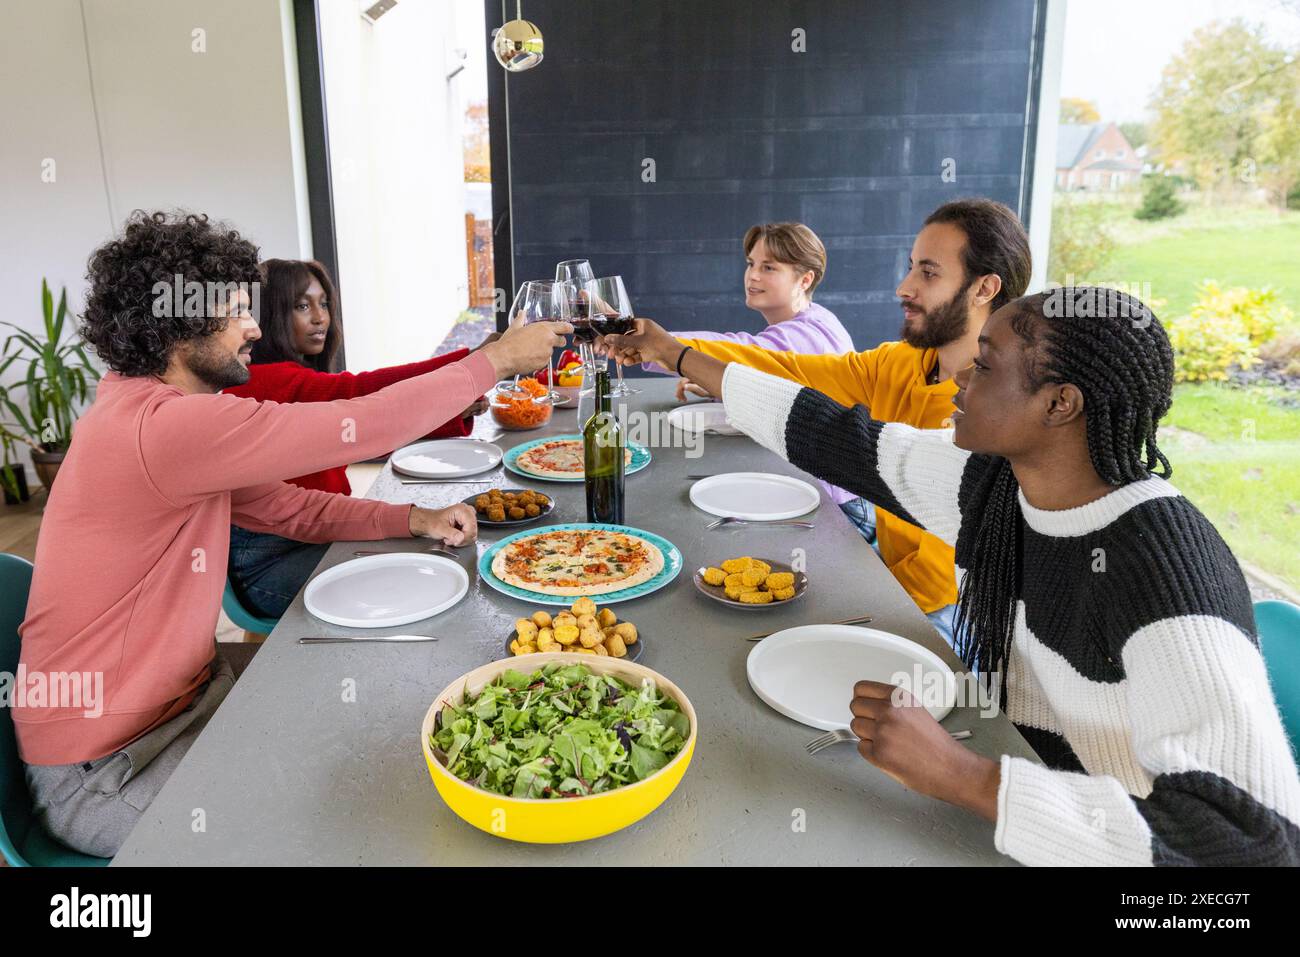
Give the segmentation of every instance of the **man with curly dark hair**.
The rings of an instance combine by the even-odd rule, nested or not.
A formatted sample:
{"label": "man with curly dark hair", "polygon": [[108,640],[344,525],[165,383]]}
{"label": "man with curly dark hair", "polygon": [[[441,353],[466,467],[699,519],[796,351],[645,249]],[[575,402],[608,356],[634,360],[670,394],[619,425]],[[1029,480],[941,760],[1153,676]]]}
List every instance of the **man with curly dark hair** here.
{"label": "man with curly dark hair", "polygon": [[283,479],[374,457],[429,433],[507,376],[541,367],[571,327],[546,322],[511,329],[462,360],[362,397],[332,402],[277,404],[221,393],[248,379],[249,352],[260,334],[251,310],[257,295],[259,250],[235,230],[193,214],[136,213],[121,234],[92,254],[83,335],[109,367],[92,406],[80,420],[44,514],[26,620],[21,625],[21,667],[29,677],[76,676],[100,695],[29,697],[13,710],[18,743],[38,816],[52,835],[85,854],[113,855],[234,682],[230,663],[217,654],[214,633],[226,576],[230,524],[308,542],[430,536],[457,546],[476,537],[475,512],[464,504],[436,510],[364,500],[287,484]]}
{"label": "man with curly dark hair", "polygon": [[122,237],[103,244],[91,257],[87,277],[91,285],[80,334],[112,370],[126,376],[164,376],[174,358],[187,357],[180,365],[193,367],[200,376],[234,380],[227,385],[247,381],[246,364],[222,351],[219,335],[227,326],[226,316],[209,299],[211,294],[243,292],[250,302],[260,286],[258,248],[233,229],[222,228],[201,215],[177,214],[173,219],[157,211],[148,215],[137,213],[128,221]]}

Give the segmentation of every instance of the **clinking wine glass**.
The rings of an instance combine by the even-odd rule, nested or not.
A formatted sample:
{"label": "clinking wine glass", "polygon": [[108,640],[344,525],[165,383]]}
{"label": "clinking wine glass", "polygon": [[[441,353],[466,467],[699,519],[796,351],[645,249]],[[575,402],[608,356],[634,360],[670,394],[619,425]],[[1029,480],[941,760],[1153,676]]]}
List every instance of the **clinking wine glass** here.
{"label": "clinking wine glass", "polygon": [[[583,287],[587,294],[589,318],[601,336],[609,334],[625,334],[633,331],[635,314],[633,310],[621,276],[595,278]],[[622,363],[616,363],[618,383],[609,394],[614,397],[624,397],[640,392],[624,383]]]}
{"label": "clinking wine glass", "polygon": [[[539,322],[569,322],[572,318],[571,302],[577,298],[574,283],[545,280],[530,280],[522,284],[511,308],[510,315],[512,324]],[[553,404],[563,400],[563,396],[554,390],[553,356],[548,358],[548,392],[535,401]],[[519,375],[515,375],[515,388],[519,388]]]}
{"label": "clinking wine glass", "polygon": [[581,391],[594,388],[594,375],[596,368],[596,357],[593,346],[596,336],[589,318],[588,301],[585,285],[596,278],[587,259],[574,259],[560,262],[556,267],[555,278],[557,282],[569,282],[574,284],[575,295],[571,302],[571,321],[575,328],[574,336],[582,365],[583,385]]}
{"label": "clinking wine glass", "polygon": [[586,283],[592,281],[595,277],[588,260],[582,259],[565,260],[557,264],[555,278],[557,282],[567,281],[576,283],[580,291]]}

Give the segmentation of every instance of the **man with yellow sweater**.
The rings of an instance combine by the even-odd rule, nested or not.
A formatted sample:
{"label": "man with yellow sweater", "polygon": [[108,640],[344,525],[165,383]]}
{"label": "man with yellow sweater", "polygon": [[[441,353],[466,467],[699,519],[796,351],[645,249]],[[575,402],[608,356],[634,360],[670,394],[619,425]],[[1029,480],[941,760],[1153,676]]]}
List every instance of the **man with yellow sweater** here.
{"label": "man with yellow sweater", "polygon": [[[978,352],[978,336],[988,316],[1003,304],[1024,294],[1032,270],[1028,238],[1016,215],[1006,206],[988,199],[972,198],[945,203],[927,218],[912,247],[908,272],[897,289],[904,316],[899,341],[885,343],[869,351],[839,355],[807,355],[721,341],[678,338],[682,345],[728,362],[737,362],[814,388],[842,404],[866,406],[874,419],[936,429],[948,427],[956,388],[952,376],[972,363]],[[874,538],[884,563],[951,645],[956,596],[953,549],[937,538],[879,508],[875,509]],[[859,499],[840,506],[871,541],[873,531],[871,506]]]}

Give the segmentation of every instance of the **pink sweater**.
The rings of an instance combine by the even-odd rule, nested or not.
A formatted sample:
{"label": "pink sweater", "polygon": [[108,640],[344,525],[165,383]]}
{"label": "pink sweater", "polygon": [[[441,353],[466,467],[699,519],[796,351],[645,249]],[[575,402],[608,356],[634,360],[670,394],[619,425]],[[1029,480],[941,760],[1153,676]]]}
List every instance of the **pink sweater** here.
{"label": "pink sweater", "polygon": [[20,628],[27,689],[34,688],[32,674],[102,673],[101,716],[86,701],[27,702],[13,711],[19,751],[27,764],[48,765],[87,761],[106,756],[183,711],[208,676],[227,565],[230,523],[307,542],[409,537],[409,505],[394,505],[292,486],[283,479],[381,455],[430,432],[493,387],[496,377],[490,360],[477,352],[462,361],[359,398],[329,402],[281,404],[219,394],[191,395],[150,377],[105,376],[93,405],[76,425],[74,439],[44,512],[26,620]]}

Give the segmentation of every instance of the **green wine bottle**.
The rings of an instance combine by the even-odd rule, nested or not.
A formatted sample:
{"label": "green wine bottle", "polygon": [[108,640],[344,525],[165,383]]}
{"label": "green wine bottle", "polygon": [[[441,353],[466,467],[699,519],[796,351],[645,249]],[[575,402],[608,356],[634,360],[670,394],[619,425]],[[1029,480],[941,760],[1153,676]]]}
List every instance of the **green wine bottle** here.
{"label": "green wine bottle", "polygon": [[585,488],[588,521],[595,523],[624,524],[624,508],[625,444],[623,431],[612,412],[609,391],[609,375],[607,371],[598,371],[596,375],[595,412],[585,424],[583,431]]}

